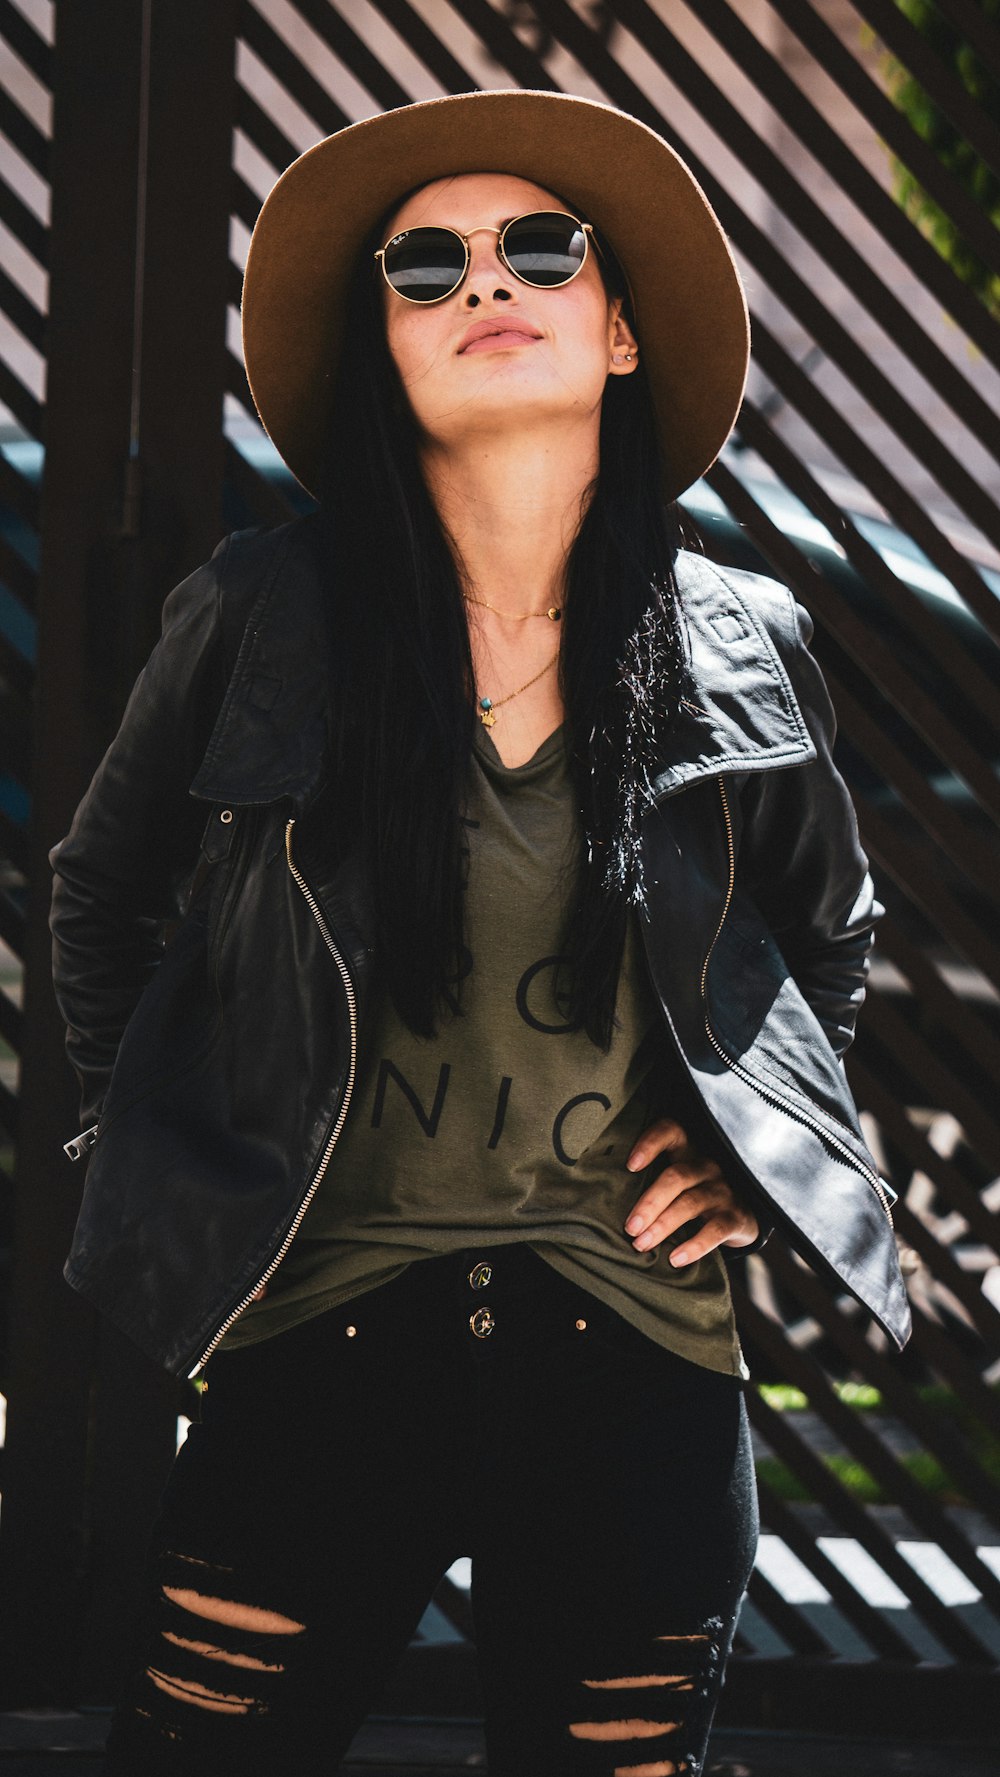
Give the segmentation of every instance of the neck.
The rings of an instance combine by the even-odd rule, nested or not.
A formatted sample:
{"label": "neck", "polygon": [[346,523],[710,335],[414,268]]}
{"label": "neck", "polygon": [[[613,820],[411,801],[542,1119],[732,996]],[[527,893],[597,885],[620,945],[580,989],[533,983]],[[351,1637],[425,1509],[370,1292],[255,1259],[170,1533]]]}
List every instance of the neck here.
{"label": "neck", "polygon": [[597,433],[575,435],[476,439],[456,448],[426,447],[422,466],[433,499],[455,550],[461,574],[470,593],[503,609],[541,611],[564,600],[566,561],[583,516],[586,494],[598,471]]}

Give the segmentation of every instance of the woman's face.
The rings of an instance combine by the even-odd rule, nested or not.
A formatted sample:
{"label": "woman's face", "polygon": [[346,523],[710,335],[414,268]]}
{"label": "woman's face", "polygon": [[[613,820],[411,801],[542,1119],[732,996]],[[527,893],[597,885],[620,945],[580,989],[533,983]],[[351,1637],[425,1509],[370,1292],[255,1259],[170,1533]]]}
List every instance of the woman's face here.
{"label": "woman's face", "polygon": [[[479,434],[496,437],[497,431],[533,429],[569,421],[597,425],[607,375],[629,373],[634,369],[635,339],[620,316],[621,300],[607,296],[592,243],[582,270],[569,285],[539,290],[520,282],[498,258],[496,232],[510,218],[539,209],[567,209],[549,190],[506,174],[469,174],[433,181],[408,198],[389,220],[386,238],[418,225],[445,225],[469,235],[470,266],[465,281],[453,295],[435,305],[414,305],[383,285],[387,342],[425,441],[446,449]],[[503,325],[505,331],[469,336],[483,322]]]}

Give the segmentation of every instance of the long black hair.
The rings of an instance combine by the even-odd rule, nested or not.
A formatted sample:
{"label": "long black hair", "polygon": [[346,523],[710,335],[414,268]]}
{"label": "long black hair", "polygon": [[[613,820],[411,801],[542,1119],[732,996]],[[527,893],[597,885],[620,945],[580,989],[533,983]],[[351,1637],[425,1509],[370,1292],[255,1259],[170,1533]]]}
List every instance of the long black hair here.
{"label": "long black hair", "polygon": [[[464,952],[462,810],[475,722],[473,665],[458,566],[420,466],[418,429],[388,347],[373,253],[384,237],[379,226],[362,249],[348,296],[344,350],[338,372],[318,493],[329,529],[326,570],[335,611],[334,774],[340,835],[360,846],[373,898],[383,978],[401,1019],[418,1035],[433,1035],[443,1011],[459,1004]],[[583,842],[563,947],[572,1019],[604,1048],[611,1040],[628,908],[644,901],[640,828],[659,740],[677,719],[686,684],[686,649],[674,567],[675,550],[687,539],[678,508],[662,497],[663,472],[652,397],[641,359],[632,375],[608,379],[601,412],[599,472],[583,503],[581,524],[569,555],[559,672]],[[598,259],[609,295],[627,297],[627,286],[604,243]]]}

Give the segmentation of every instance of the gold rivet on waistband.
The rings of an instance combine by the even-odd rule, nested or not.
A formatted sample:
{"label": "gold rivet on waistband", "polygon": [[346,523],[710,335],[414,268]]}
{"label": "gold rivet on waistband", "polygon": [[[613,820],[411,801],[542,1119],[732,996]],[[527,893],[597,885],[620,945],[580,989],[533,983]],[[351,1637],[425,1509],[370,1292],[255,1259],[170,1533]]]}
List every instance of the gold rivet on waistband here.
{"label": "gold rivet on waistband", "polygon": [[578,1318],[575,1323],[576,1330],[586,1330],[587,1322],[584,1318]]}
{"label": "gold rivet on waistband", "polygon": [[234,818],[232,809],[223,809],[220,814],[220,821],[224,824],[231,824]]}
{"label": "gold rivet on waistband", "polygon": [[352,1324],[346,1327],[346,1336],[351,1339],[357,1335],[357,1327]]}

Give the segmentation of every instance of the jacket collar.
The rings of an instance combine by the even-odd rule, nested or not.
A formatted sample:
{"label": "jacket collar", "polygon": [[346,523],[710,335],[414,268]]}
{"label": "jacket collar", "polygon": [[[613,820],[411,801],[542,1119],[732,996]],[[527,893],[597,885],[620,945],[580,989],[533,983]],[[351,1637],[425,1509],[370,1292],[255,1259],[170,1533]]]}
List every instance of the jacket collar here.
{"label": "jacket collar", "polygon": [[316,513],[271,530],[235,533],[229,541],[220,588],[224,646],[228,627],[235,631],[229,657],[238,649],[224,701],[204,757],[189,789],[196,798],[238,806],[270,803],[290,798],[299,812],[311,802],[322,782],[328,750],[329,717],[327,664],[330,644],[328,603],[319,568],[321,518]]}
{"label": "jacket collar", "polygon": [[[328,751],[329,717],[327,662],[332,639],[319,558],[324,532],[316,513],[270,531],[237,533],[230,541],[221,590],[223,610],[249,613],[224,703],[190,792],[200,799],[239,806],[290,799],[299,812],[311,802],[322,783]],[[760,576],[725,572],[695,553],[681,549],[674,562],[687,621],[693,688],[689,706],[671,736],[651,786],[657,801],[708,775],[786,767],[813,759],[816,753],[772,632],[790,634],[792,604],[785,589]]]}
{"label": "jacket collar", "polygon": [[723,570],[696,553],[680,549],[674,564],[688,631],[692,691],[679,723],[668,735],[660,767],[651,779],[654,796],[658,801],[702,777],[727,772],[768,770],[806,763],[817,755],[775,638],[783,636],[790,654],[801,645],[791,597],[781,584],[756,574]]}

